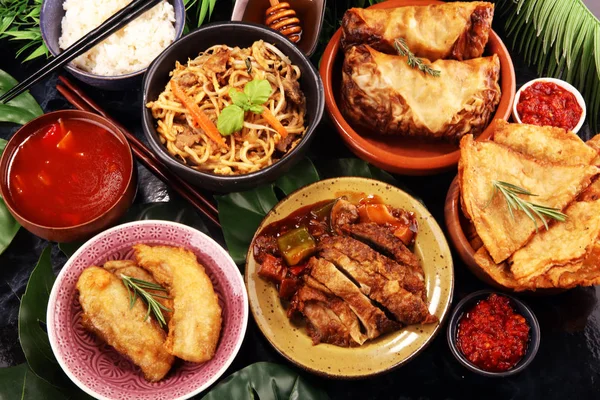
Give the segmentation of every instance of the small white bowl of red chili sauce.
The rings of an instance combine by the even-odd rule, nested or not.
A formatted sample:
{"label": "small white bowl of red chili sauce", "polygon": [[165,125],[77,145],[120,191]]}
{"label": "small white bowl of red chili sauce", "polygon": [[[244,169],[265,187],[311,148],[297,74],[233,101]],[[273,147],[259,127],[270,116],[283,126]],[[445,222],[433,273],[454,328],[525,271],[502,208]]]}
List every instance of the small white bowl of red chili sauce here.
{"label": "small white bowl of red chili sauce", "polygon": [[466,368],[478,374],[490,377],[504,377],[516,374],[524,370],[533,360],[538,350],[540,341],[540,329],[538,321],[531,309],[524,303],[513,296],[487,290],[483,290],[471,294],[462,299],[455,308],[451,316],[448,327],[447,338],[451,351],[458,361]]}
{"label": "small white bowl of red chili sauce", "polygon": [[514,99],[512,115],[515,122],[543,126],[552,126],[562,128],[577,133],[585,122],[586,114],[586,107],[585,102],[580,92],[570,84],[562,80],[553,78],[539,78],[524,84],[517,92]]}
{"label": "small white bowl of red chili sauce", "polygon": [[117,222],[124,214],[132,203],[137,187],[132,151],[125,136],[114,124],[102,117],[89,112],[74,110],[63,110],[46,114],[31,121],[18,130],[8,142],[0,160],[0,193],[9,211],[22,226],[37,236],[56,242],[69,242],[87,239],[96,233]]}

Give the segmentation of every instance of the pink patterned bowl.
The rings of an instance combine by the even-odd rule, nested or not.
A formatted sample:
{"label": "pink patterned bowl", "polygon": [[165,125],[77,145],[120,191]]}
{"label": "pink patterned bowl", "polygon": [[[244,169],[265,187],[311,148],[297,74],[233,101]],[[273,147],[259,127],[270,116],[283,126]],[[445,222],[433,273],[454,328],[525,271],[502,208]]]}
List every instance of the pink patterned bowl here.
{"label": "pink patterned bowl", "polygon": [[[243,279],[235,263],[222,247],[206,235],[190,227],[172,222],[147,220],[120,225],[99,234],[88,241],[69,259],[57,277],[51,292],[47,313],[47,329],[53,352],[64,371],[77,386],[90,395],[99,399],[140,400],[159,400],[186,399],[206,389],[222,375],[238,353],[246,330],[248,319],[248,301]],[[82,310],[79,304],[76,283],[82,271],[92,265],[100,265],[109,260],[133,258],[132,245],[139,243],[183,247],[193,251],[211,279],[223,311],[223,319],[221,337],[214,358],[208,362],[199,364],[177,361],[165,379],[156,383],[145,382],[140,370],[127,359],[83,329],[81,323]]]}

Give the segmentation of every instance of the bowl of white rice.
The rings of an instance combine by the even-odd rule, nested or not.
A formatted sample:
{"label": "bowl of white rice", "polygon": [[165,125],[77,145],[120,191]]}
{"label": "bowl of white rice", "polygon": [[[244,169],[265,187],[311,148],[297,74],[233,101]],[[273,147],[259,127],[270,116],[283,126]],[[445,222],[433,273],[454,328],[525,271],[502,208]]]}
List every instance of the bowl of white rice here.
{"label": "bowl of white rice", "polygon": [[[132,87],[141,81],[141,77],[153,60],[169,45],[182,36],[185,22],[185,8],[183,0],[164,0],[94,47],[65,66],[73,76],[86,83],[99,88],[118,90]],[[132,1],[130,0],[43,0],[40,18],[40,24],[42,37],[51,54],[55,57]]]}

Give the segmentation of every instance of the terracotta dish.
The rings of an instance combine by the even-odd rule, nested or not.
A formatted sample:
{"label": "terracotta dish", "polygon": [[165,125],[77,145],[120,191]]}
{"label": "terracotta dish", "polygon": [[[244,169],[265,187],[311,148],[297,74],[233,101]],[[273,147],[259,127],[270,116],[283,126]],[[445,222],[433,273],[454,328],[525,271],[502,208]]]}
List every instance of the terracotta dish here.
{"label": "terracotta dish", "polygon": [[[364,129],[352,127],[342,115],[338,106],[340,99],[340,91],[342,76],[341,70],[343,59],[340,42],[342,30],[338,29],[327,46],[320,64],[320,73],[324,83],[326,108],[337,130],[350,149],[359,157],[387,171],[409,175],[430,175],[454,168],[457,164],[460,154],[457,144],[438,142],[428,142],[421,140],[398,137],[371,135]],[[491,30],[484,56],[494,54],[499,56],[501,66],[500,83],[502,94],[500,102],[492,119],[508,120],[515,93],[515,74],[510,54],[497,34]],[[389,8],[418,5],[444,4],[440,1],[430,0],[391,0],[374,5],[369,8]],[[488,139],[492,130],[493,121],[479,136],[479,140]]]}
{"label": "terracotta dish", "polygon": [[259,226],[257,233],[270,223],[283,219],[301,207],[334,198],[344,192],[356,192],[379,196],[383,203],[415,213],[419,228],[414,247],[414,251],[423,267],[429,312],[438,318],[439,322],[426,325],[411,325],[369,341],[359,347],[342,347],[321,343],[314,346],[304,327],[289,320],[275,286],[270,282],[258,276],[259,265],[255,261],[252,246],[248,252],[245,276],[251,311],[258,326],[274,348],[290,361],[313,373],[337,379],[358,379],[383,373],[403,365],[416,356],[431,342],[443,324],[452,298],[454,279],[452,258],[444,235],[432,216],[420,202],[401,190],[382,182],[365,178],[348,177],[323,180],[302,188],[288,196],[272,209]]}
{"label": "terracotta dish", "polygon": [[[16,220],[26,229],[39,237],[56,242],[72,242],[86,239],[114,224],[123,216],[132,203],[136,193],[137,181],[131,149],[125,136],[115,125],[103,117],[86,111],[70,110],[63,110],[42,115],[25,125],[15,133],[7,144],[0,160],[0,194],[5,201],[7,207]],[[128,167],[124,176],[126,183],[114,203],[103,213],[91,220],[73,226],[47,226],[29,219],[20,213],[9,192],[8,184],[10,167],[15,153],[19,147],[32,135],[57,120],[58,118],[71,119],[78,119],[91,122],[98,125],[115,135],[118,140],[126,149]]]}
{"label": "terracotta dish", "polygon": [[[469,224],[461,209],[460,198],[460,188],[458,182],[458,178],[455,178],[451,184],[446,197],[444,211],[446,228],[451,242],[455,250],[463,262],[474,275],[483,282],[495,288],[505,291],[513,292],[513,289],[501,285],[492,279],[476,262],[474,256],[477,249],[474,249],[465,234],[465,232]],[[555,288],[557,289],[538,289],[534,292],[528,293],[539,295],[551,295],[564,292],[566,289]]]}
{"label": "terracotta dish", "polygon": [[473,274],[478,278],[487,284],[496,288],[506,290],[512,290],[500,285],[492,279],[489,276],[477,263],[474,258],[475,252],[465,234],[465,228],[469,223],[462,213],[460,202],[460,189],[457,177],[452,182],[448,191],[445,203],[445,221],[450,240],[461,259]]}

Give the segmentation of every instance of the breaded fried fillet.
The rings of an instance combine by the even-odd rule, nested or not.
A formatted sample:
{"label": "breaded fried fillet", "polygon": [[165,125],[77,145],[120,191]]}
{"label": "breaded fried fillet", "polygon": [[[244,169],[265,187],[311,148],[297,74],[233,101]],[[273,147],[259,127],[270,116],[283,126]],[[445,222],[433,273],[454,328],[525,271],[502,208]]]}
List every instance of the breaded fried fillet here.
{"label": "breaded fried fillet", "polygon": [[[132,260],[116,260],[104,262],[103,268],[111,272],[120,278],[123,275],[133,278],[156,284],[158,283],[154,279],[150,273],[140,267]],[[153,295],[159,295],[153,298],[168,309],[173,311],[173,300],[170,298],[159,297],[165,293],[157,290],[146,289],[147,292]],[[167,324],[170,320],[172,316],[172,312],[161,310]]]}
{"label": "breaded fried fillet", "polygon": [[169,294],[173,301],[173,314],[169,324],[169,332],[165,346],[170,353],[184,360],[194,362],[204,362],[210,360],[214,355],[220,334],[222,321],[221,308],[211,282],[204,270],[203,266],[198,263],[196,257],[192,252],[185,249],[165,246],[150,246],[139,244],[133,246],[138,264],[151,273],[158,283],[169,290]]}
{"label": "breaded fried fillet", "polygon": [[131,308],[130,306],[129,293],[119,278],[103,268],[92,266],[83,271],[77,283],[77,288],[79,292],[79,301],[83,309],[82,323],[85,328],[95,334],[113,347],[120,353],[130,358],[136,365],[140,367],[146,379],[155,382],[163,378],[169,371],[175,358],[165,350],[164,344],[166,340],[166,334],[153,318],[146,319],[147,307],[139,298]]}

